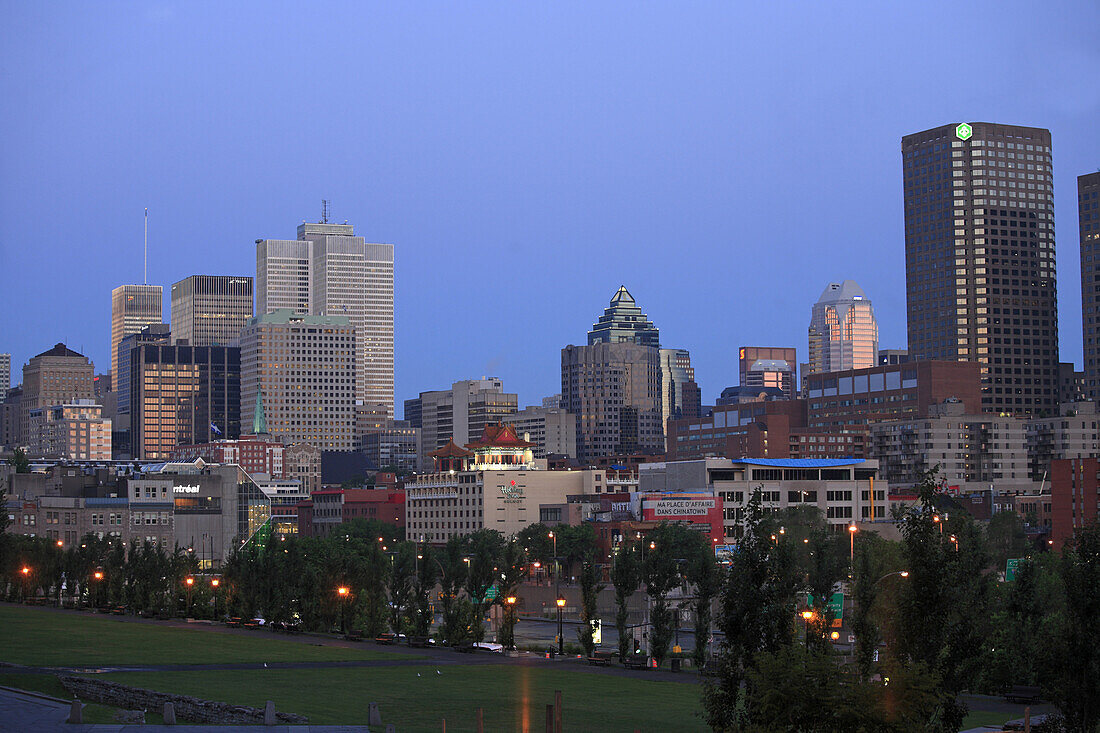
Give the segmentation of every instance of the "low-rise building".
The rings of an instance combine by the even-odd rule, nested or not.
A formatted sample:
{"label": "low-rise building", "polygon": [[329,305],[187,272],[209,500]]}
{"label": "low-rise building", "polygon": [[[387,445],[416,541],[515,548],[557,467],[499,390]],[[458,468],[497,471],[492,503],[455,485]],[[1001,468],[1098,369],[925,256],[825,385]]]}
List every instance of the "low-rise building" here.
{"label": "low-rise building", "polygon": [[1056,549],[1060,549],[1065,541],[1069,540],[1077,530],[1097,521],[1100,516],[1100,460],[1093,457],[1051,461],[1051,539]]}
{"label": "low-rise building", "polygon": [[1100,453],[1099,429],[1100,417],[1097,413],[1096,403],[1089,401],[1081,401],[1061,404],[1057,415],[1052,417],[1035,417],[1030,419],[1026,426],[1027,451],[1030,476],[1033,480],[1042,481],[1049,476],[1051,461],[1063,459],[1097,457]]}
{"label": "low-rise building", "polygon": [[170,462],[194,462],[198,457],[209,463],[236,464],[253,476],[261,475],[279,479],[284,478],[284,455],[285,447],[282,441],[269,435],[246,434],[236,439],[217,440],[207,443],[180,445],[175,447],[170,453]]}
{"label": "low-rise building", "polygon": [[900,502],[891,498],[889,484],[877,478],[878,463],[872,460],[850,459],[746,459],[709,458],[698,460],[647,464],[640,466],[639,492],[681,492],[705,494],[722,499],[724,536],[727,541],[737,540],[743,533],[744,509],[755,490],[760,489],[763,508],[770,510],[807,505],[817,506],[822,512],[828,524],[838,531],[855,522],[889,518],[892,505]]}
{"label": "low-rise building", "polygon": [[484,429],[481,439],[461,448],[452,442],[434,453],[435,470],[406,480],[406,523],[408,537],[422,537],[434,544],[444,543],[452,536],[461,536],[483,529],[494,529],[505,535],[512,535],[540,520],[540,506],[566,504],[570,496],[606,493],[605,471],[598,469],[546,471],[546,463],[533,458],[533,444],[519,438],[510,425],[499,423]]}
{"label": "low-rise building", "polygon": [[323,490],[311,493],[309,512],[299,512],[299,531],[306,536],[327,536],[339,525],[357,519],[377,520],[402,528],[406,525],[405,491],[382,488]]}
{"label": "low-rise building", "polygon": [[112,455],[112,421],[102,416],[102,407],[92,399],[77,399],[68,403],[30,409],[29,455],[80,460],[110,460]]}
{"label": "low-rise building", "polygon": [[872,425],[873,453],[881,467],[881,476],[895,486],[912,486],[919,483],[925,471],[938,468],[938,478],[944,485],[963,492],[993,485],[1000,489],[1031,491],[1038,489],[1038,483],[1029,478],[1025,432],[1026,424],[1023,419],[990,413],[970,413],[962,402],[952,400],[930,409],[927,417],[887,421]]}

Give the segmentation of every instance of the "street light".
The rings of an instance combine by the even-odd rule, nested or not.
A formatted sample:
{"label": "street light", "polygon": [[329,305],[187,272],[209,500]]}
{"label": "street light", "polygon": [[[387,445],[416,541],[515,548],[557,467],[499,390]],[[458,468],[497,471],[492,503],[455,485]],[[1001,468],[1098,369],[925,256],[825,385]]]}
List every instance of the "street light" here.
{"label": "street light", "polygon": [[958,552],[959,549],[957,536],[953,535],[949,535],[949,540],[954,546],[955,551]]}
{"label": "street light", "polygon": [[59,547],[63,547],[63,542],[60,538],[56,541],[56,545]]}
{"label": "street light", "polygon": [[218,604],[217,601],[217,592],[220,585],[220,579],[215,577],[211,579],[211,585],[213,593],[214,609],[213,609],[215,620],[217,617]]}
{"label": "street light", "polygon": [[849,525],[848,530],[850,534],[850,567],[854,569],[854,538],[855,534],[858,530],[857,526],[853,523]]}
{"label": "street light", "polygon": [[503,640],[507,649],[511,649],[515,648],[514,633],[514,610],[517,599],[513,594],[504,598],[505,608],[505,621],[506,635]]}
{"label": "street light", "polygon": [[566,605],[566,599],[560,595],[556,598],[556,602],[558,615],[558,635],[559,647],[558,651],[559,655],[564,655],[563,621],[562,615],[564,606]]}
{"label": "street light", "polygon": [[558,565],[558,561],[556,547],[557,536],[553,531],[549,531],[548,536],[553,541],[553,550],[555,585],[556,592],[560,595],[560,568]]}
{"label": "street light", "polygon": [[192,588],[194,584],[194,577],[188,577],[184,580],[187,588],[187,600],[186,613],[189,615],[191,612],[191,596]]}

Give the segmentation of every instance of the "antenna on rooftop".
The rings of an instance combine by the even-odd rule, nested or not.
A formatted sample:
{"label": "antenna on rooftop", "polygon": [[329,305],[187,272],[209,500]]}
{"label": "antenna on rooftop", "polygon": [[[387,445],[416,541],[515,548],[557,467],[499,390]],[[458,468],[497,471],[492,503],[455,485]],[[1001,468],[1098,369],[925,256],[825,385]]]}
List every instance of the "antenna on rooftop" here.
{"label": "antenna on rooftop", "polygon": [[321,223],[328,223],[328,207],[329,201],[322,199],[322,208]]}
{"label": "antenna on rooftop", "polygon": [[147,259],[148,261],[147,253],[148,249],[147,247],[148,237],[147,238],[148,231],[148,210],[146,206],[144,216],[144,257],[143,280],[143,284],[147,285]]}

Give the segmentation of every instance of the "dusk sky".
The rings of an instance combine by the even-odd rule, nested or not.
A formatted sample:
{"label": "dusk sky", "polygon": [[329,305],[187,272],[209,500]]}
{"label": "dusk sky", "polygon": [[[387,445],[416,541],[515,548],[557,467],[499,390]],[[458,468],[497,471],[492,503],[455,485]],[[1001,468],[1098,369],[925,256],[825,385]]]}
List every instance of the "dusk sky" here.
{"label": "dusk sky", "polygon": [[1100,167],[1100,2],[1082,2],[828,3],[655,2],[607,3],[64,3],[6,2],[0,14],[0,310],[0,352],[12,352],[13,384],[27,359],[61,341],[91,357],[100,373],[109,369],[110,290],[142,279],[142,213],[149,208],[149,282],[164,286],[166,319],[170,284],[191,274],[254,274],[256,238],[293,238],[298,223],[319,218],[321,199],[368,240],[396,245],[396,402],[462,379],[496,374],[524,406],[560,390],[560,348],[579,342],[622,283],[661,330],[662,346],[690,349],[705,404],[737,380],[738,345],[795,346],[804,362],[811,307],[829,281],[856,280],[875,305],[883,349],[906,346],[900,137],[948,122],[983,121],[1050,128],[1053,137],[1061,359],[1082,363],[1076,177]]}

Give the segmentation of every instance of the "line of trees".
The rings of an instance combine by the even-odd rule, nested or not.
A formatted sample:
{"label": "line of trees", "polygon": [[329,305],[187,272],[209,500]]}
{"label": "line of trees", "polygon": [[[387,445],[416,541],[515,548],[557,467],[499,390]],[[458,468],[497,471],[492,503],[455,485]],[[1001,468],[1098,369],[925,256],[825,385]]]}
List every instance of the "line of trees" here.
{"label": "line of trees", "polygon": [[[961,692],[999,693],[1014,685],[1039,686],[1061,713],[1046,729],[1094,733],[1100,718],[1100,528],[1084,529],[1058,554],[1028,550],[1019,519],[1007,512],[983,528],[961,511],[944,518],[934,472],[927,473],[918,487],[919,503],[894,517],[902,539],[892,543],[868,532],[859,532],[850,556],[849,541],[787,512],[771,513],[762,508],[758,491],[745,509],[745,533],[721,582],[718,627],[726,634],[715,659],[716,674],[703,684],[705,719],[715,731],[958,731],[968,710],[960,700]],[[842,655],[828,641],[832,620],[826,599],[844,580],[851,600],[847,627],[856,640],[852,654]],[[1001,583],[1007,557],[1023,557],[1014,581]]]}

